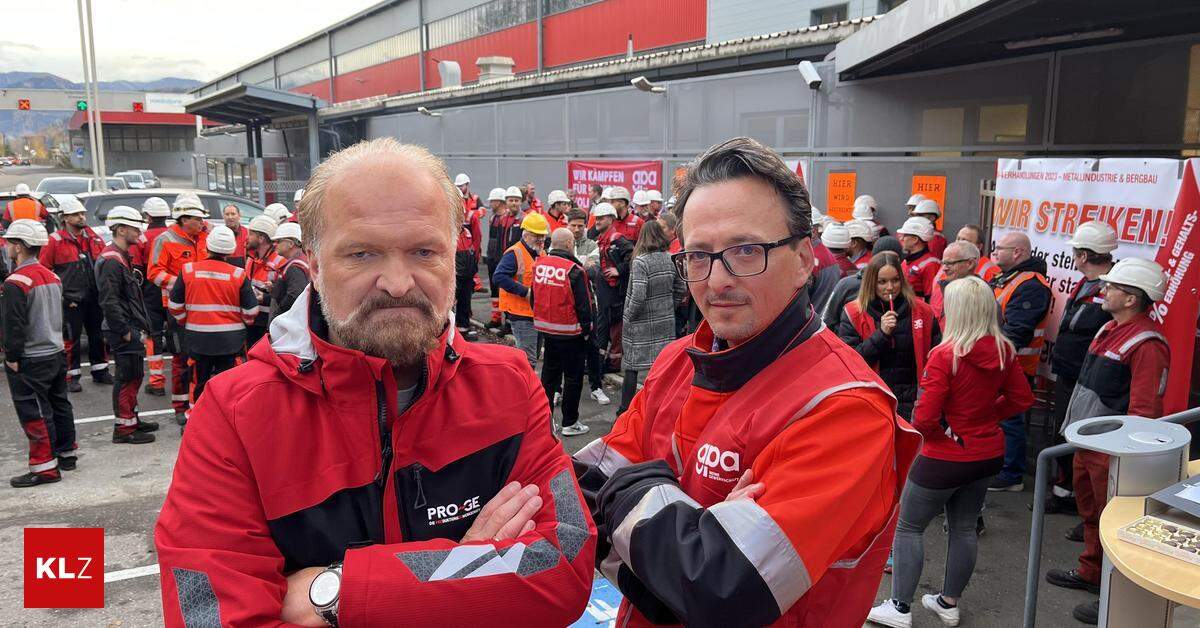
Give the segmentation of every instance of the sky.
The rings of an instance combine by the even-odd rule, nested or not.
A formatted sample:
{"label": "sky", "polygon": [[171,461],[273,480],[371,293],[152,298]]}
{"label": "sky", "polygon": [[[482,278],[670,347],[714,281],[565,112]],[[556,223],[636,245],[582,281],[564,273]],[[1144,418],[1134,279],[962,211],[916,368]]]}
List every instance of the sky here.
{"label": "sky", "polygon": [[[93,24],[98,80],[150,80],[171,76],[208,81],[378,3],[380,0],[203,0],[92,0]],[[6,28],[0,31],[0,72],[19,71],[48,72],[79,83],[83,78],[77,0],[0,0],[0,13]]]}

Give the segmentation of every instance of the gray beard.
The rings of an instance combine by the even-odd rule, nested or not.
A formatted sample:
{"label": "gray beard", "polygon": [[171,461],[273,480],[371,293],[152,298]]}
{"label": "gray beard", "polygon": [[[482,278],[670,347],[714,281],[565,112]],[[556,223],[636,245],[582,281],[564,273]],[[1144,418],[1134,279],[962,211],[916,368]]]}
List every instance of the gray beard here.
{"label": "gray beard", "polygon": [[332,312],[327,300],[321,298],[320,303],[322,312],[329,326],[331,338],[338,346],[360,351],[367,355],[385,359],[394,367],[414,367],[422,362],[426,354],[438,347],[440,335],[446,324],[446,317],[425,312],[416,323],[405,325],[374,326],[365,320],[373,309],[364,310],[361,306],[346,319],[338,319]]}

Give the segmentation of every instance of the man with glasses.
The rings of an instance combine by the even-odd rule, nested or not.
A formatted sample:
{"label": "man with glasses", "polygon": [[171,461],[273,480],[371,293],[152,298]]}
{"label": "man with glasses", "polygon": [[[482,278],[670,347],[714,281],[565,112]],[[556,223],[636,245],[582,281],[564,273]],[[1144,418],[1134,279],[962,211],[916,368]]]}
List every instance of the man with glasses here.
{"label": "man with glasses", "polygon": [[956,233],[956,241],[969,243],[975,246],[979,254],[975,274],[989,284],[1002,270],[990,258],[987,254],[987,244],[984,240],[982,227],[975,224],[967,224]]}
{"label": "man with glasses", "polygon": [[736,138],[710,148],[685,175],[676,209],[684,249],[672,257],[705,319],[696,332],[671,344],[658,356],[643,388],[607,436],[586,446],[576,457],[581,482],[604,541],[597,558],[601,571],[625,593],[618,624],[674,623],[716,625],[861,625],[873,601],[894,533],[896,501],[920,439],[895,414],[895,401],[877,375],[815,316],[806,288],[814,269],[808,192],[776,153],[751,138]]}
{"label": "man with glasses", "polygon": [[[1030,239],[1023,233],[1011,232],[1003,235],[991,255],[1003,272],[992,283],[1001,314],[1001,330],[1018,350],[1018,360],[1031,384],[1045,343],[1044,335],[1053,301],[1046,273],[1046,263],[1042,258],[1032,256]],[[1025,415],[1021,414],[1002,421],[1001,426],[1005,436],[1005,460],[1001,471],[989,487],[991,491],[1022,491],[1025,468],[1026,432],[1024,423]]]}
{"label": "man with glasses", "polygon": [[944,324],[943,303],[945,286],[951,281],[973,275],[980,255],[978,249],[972,244],[968,242],[957,241],[948,245],[941,260],[941,268],[935,280],[932,293],[929,302],[944,330]]}

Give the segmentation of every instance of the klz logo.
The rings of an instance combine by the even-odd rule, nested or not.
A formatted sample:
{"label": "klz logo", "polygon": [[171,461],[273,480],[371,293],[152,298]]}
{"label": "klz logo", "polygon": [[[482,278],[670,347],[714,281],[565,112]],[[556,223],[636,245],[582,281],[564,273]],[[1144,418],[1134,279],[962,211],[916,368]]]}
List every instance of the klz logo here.
{"label": "klz logo", "polygon": [[427,523],[431,526],[451,523],[476,514],[481,510],[480,496],[474,496],[461,503],[453,503],[442,506],[428,507],[427,512]]}
{"label": "klz logo", "polygon": [[100,608],[104,606],[103,528],[25,528],[24,533],[24,607],[29,608]]}
{"label": "klz logo", "polygon": [[699,476],[716,480],[725,483],[732,483],[737,481],[740,476],[740,456],[739,452],[724,451],[711,444],[705,444],[697,449],[697,462],[695,470]]}
{"label": "klz logo", "polygon": [[535,267],[535,281],[545,284],[550,283],[561,284],[566,281],[568,272],[567,268],[558,268],[547,265],[539,265]]}

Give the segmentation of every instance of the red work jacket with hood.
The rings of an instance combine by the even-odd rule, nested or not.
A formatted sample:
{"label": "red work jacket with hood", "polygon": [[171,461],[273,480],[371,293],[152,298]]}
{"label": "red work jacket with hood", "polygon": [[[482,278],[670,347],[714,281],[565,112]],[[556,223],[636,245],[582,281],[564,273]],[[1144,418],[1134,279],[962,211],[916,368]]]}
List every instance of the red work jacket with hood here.
{"label": "red work jacket with hood", "polygon": [[[269,342],[256,343],[246,363],[212,379],[192,412],[155,534],[161,569],[165,625],[279,626],[287,572],[344,561],[340,593],[340,626],[465,626],[498,623],[514,626],[564,626],[582,616],[591,587],[596,533],[577,486],[569,458],[551,435],[546,394],[522,354],[508,347],[464,342],[450,324],[426,359],[410,407],[399,413],[397,384],[387,361],[329,343],[317,296],[309,287],[290,311],[272,321]],[[460,543],[482,506],[510,481],[538,485],[543,502],[532,531],[510,540]]]}

